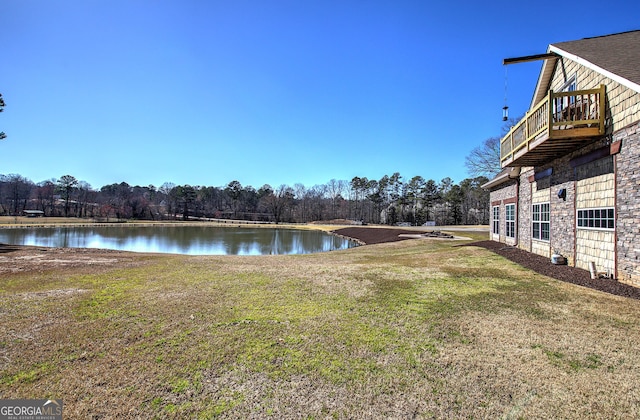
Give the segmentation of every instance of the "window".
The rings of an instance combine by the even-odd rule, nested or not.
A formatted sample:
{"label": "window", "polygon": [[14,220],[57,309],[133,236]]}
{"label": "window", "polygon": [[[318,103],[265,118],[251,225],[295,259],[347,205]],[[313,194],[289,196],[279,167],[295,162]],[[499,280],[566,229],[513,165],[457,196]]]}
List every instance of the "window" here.
{"label": "window", "polygon": [[567,79],[567,80],[561,88],[560,91],[567,92],[571,92],[576,90],[577,84],[576,82],[577,76],[575,73],[574,75]]}
{"label": "window", "polygon": [[515,212],[515,204],[506,204],[506,218],[505,216],[506,223],[506,236],[511,238],[515,238],[515,218],[516,220]]}
{"label": "window", "polygon": [[615,213],[614,208],[593,208],[591,209],[583,209],[577,210],[577,227],[587,229],[591,228],[594,229],[615,229]]}
{"label": "window", "polygon": [[492,209],[493,216],[492,221],[493,219],[492,228],[492,233],[495,234],[499,234],[499,213],[500,207],[495,205]]}
{"label": "window", "polygon": [[[554,113],[556,121],[562,121],[563,110],[565,113],[568,108],[575,103],[576,97],[574,96],[562,96],[554,98]],[[559,92],[572,92],[576,91],[577,85],[577,78],[576,73],[567,80],[559,90]]]}
{"label": "window", "polygon": [[534,239],[546,241],[550,241],[550,220],[549,203],[543,203],[541,204],[534,204],[532,208],[532,235]]}

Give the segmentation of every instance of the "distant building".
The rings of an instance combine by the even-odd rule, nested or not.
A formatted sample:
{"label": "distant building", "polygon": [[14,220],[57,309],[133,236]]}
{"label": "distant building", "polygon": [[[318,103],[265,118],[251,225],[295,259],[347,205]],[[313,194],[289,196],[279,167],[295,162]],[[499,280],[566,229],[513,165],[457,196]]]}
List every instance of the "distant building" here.
{"label": "distant building", "polygon": [[597,272],[607,274],[624,282],[640,287],[640,144],[640,31],[627,32],[548,45],[547,53],[537,56],[521,57],[522,61],[535,58],[544,60],[529,111],[501,141],[501,159],[503,171],[482,187],[490,191],[491,239],[549,257],[554,254],[565,256],[569,265],[587,269],[594,265]]}
{"label": "distant building", "polygon": [[26,217],[43,217],[44,215],[44,211],[38,210],[24,210],[23,213]]}

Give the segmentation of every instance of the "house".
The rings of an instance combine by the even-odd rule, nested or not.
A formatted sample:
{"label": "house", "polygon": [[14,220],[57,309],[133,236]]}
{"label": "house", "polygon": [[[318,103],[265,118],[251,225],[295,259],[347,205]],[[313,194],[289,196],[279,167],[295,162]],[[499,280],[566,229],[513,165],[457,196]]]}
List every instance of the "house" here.
{"label": "house", "polygon": [[28,217],[43,217],[44,215],[44,211],[38,210],[23,210],[23,214]]}
{"label": "house", "polygon": [[513,62],[538,59],[543,61],[529,110],[501,141],[500,159],[503,170],[482,187],[490,191],[491,218],[490,239],[551,258],[555,253],[564,256],[569,264],[640,287],[640,30],[551,44],[545,54],[509,60]]}

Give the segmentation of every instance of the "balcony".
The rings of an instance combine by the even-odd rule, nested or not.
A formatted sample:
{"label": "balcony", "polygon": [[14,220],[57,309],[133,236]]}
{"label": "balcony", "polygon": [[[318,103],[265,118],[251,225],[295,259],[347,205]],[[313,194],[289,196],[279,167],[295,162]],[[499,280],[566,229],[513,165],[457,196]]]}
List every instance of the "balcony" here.
{"label": "balcony", "polygon": [[601,84],[599,88],[587,90],[564,92],[551,92],[532,109],[526,113],[522,120],[517,123],[501,141],[501,149],[500,154],[502,167],[513,166],[539,166],[555,158],[570,152],[604,134],[605,86]]}

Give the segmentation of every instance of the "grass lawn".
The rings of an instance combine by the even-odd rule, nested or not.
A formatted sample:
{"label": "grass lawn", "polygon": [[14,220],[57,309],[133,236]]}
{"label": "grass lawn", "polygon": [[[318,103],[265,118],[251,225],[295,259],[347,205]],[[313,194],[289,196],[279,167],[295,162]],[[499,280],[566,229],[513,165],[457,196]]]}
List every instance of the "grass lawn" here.
{"label": "grass lawn", "polygon": [[409,240],[328,253],[296,256],[206,257],[113,253],[117,263],[56,268],[3,274],[0,280],[0,398],[63,398],[65,418],[418,418],[640,418],[640,301],[617,297],[544,277],[522,268],[482,248],[457,246],[460,242]]}

